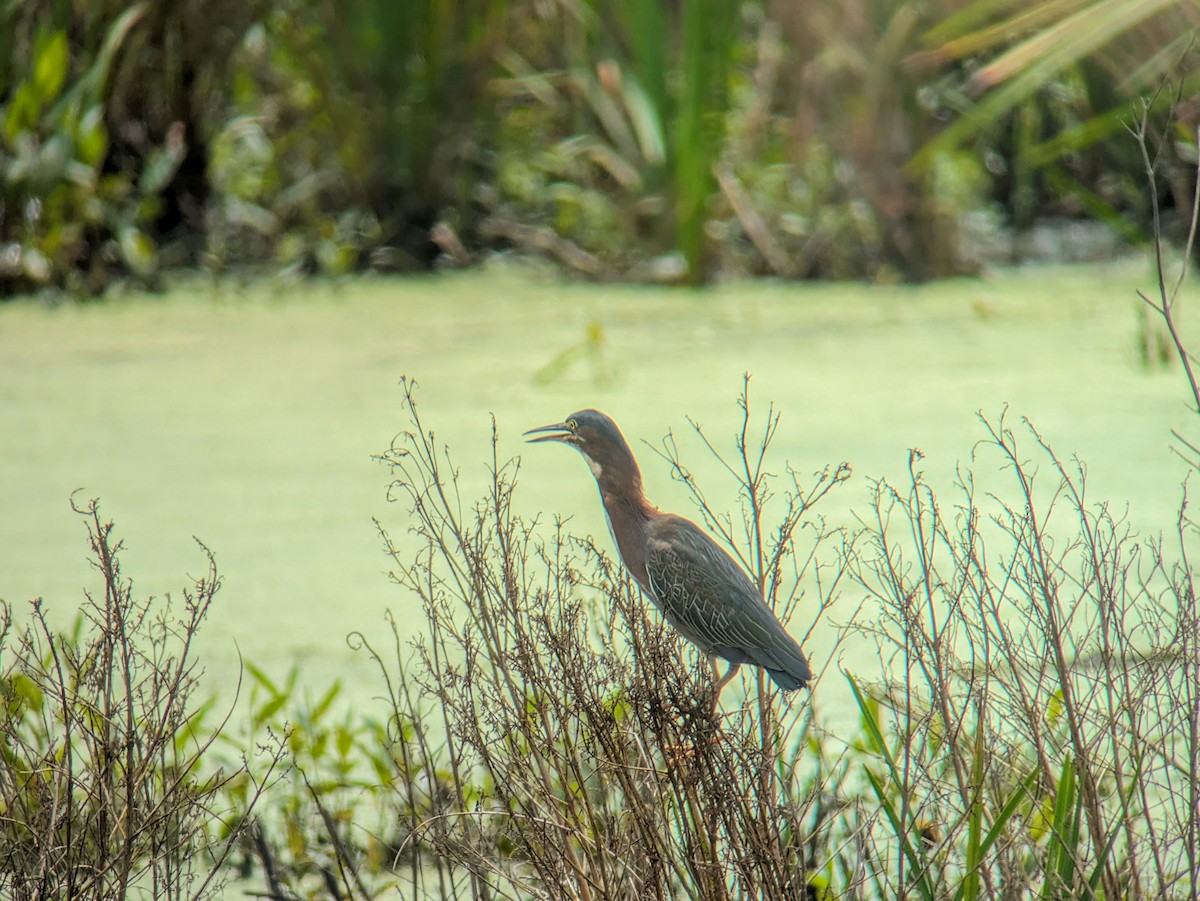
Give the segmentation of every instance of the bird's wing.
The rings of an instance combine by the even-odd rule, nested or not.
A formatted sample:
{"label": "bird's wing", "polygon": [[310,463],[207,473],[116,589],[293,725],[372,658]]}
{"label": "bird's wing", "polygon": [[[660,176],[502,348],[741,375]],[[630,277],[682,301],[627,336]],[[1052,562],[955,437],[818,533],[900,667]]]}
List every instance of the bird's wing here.
{"label": "bird's wing", "polygon": [[653,523],[648,538],[646,566],[653,595],[669,622],[707,654],[716,654],[734,663],[748,662],[769,669],[779,682],[776,670],[791,678],[786,680],[801,685],[809,680],[808,666],[799,647],[787,632],[743,570],[705,531],[683,517],[665,516]]}

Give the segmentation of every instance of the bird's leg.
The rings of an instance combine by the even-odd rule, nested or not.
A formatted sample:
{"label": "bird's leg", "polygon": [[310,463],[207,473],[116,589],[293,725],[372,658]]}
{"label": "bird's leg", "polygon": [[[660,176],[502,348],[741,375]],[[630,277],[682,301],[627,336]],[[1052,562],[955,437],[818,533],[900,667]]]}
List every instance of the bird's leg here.
{"label": "bird's leg", "polygon": [[[720,741],[720,726],[717,714],[720,696],[723,689],[735,676],[739,670],[741,664],[731,664],[723,676],[720,672],[720,668],[716,657],[710,657],[709,661],[712,672],[712,682],[709,688],[711,699],[707,724],[708,744],[715,745]],[[674,766],[695,755],[694,747],[669,746],[664,749],[667,753],[666,761],[669,766]]]}
{"label": "bird's leg", "polygon": [[713,694],[710,718],[715,722],[721,692],[724,688],[736,675],[740,668],[740,664],[732,662],[723,676],[719,676],[719,667],[716,657],[711,657],[710,662],[713,672],[714,682],[711,689]]}

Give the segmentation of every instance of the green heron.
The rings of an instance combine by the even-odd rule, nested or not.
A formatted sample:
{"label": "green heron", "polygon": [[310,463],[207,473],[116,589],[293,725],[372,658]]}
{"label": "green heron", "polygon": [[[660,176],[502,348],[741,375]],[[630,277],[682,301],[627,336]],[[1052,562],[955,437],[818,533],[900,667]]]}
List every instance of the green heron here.
{"label": "green heron", "polygon": [[630,449],[614,421],[601,412],[589,409],[574,413],[563,422],[530,430],[531,442],[556,441],[575,447],[586,459],[597,482],[612,537],[627,570],[674,628],[708,657],[717,675],[717,657],[729,661],[729,670],[714,685],[713,712],[721,691],[744,662],[764,669],[784,691],[805,687],[811,679],[810,668],[798,644],[788,633],[745,572],[709,534],[687,518],[657,510],[644,496],[639,468]]}

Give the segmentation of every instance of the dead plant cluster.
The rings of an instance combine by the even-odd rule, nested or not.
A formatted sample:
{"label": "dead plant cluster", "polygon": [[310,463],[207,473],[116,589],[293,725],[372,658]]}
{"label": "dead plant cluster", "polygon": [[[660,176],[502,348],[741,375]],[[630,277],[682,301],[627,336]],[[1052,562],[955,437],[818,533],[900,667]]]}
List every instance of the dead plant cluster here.
{"label": "dead plant cluster", "polygon": [[[396,477],[394,487],[412,507],[422,552],[409,559],[389,540],[397,580],[423,601],[428,623],[409,681],[435,709],[452,777],[444,779],[443,807],[412,834],[442,863],[441,876],[467,897],[646,898],[806,897],[811,850],[806,844],[813,801],[786,755],[796,755],[807,726],[800,704],[770,692],[722,716],[717,725],[708,720],[710,674],[648,608],[616,564],[589,542],[572,539],[558,522],[549,536],[511,511],[516,464],[493,461],[491,492],[465,518],[451,462],[419,419],[407,384],[412,425],[385,457]],[[823,473],[807,491],[788,491],[777,553],[766,558],[776,576],[787,560],[808,567],[814,556],[793,554],[800,514],[846,474]],[[762,478],[746,497],[760,513],[768,479]],[[413,715],[411,694],[394,699],[404,721]],[[808,608],[818,609],[832,598],[832,586]],[[814,541],[835,539],[822,531]]]}
{"label": "dead plant cluster", "polygon": [[[861,727],[856,735],[832,735],[816,717],[821,705],[772,693],[761,683],[739,707],[726,700],[719,723],[706,722],[708,671],[641,599],[613,560],[557,523],[548,532],[512,513],[516,465],[493,456],[490,492],[473,506],[461,497],[451,457],[423,425],[406,382],[410,426],[384,457],[395,475],[394,492],[412,508],[417,553],[387,539],[397,581],[423,603],[428,626],[413,659],[389,681],[394,723],[418,724],[425,772],[406,776],[406,799],[420,782],[427,814],[411,818],[403,847],[413,886],[433,897],[508,898],[1196,898],[1200,799],[1200,625],[1187,554],[1191,528],[1180,519],[1174,548],[1138,539],[1104,506],[1086,498],[1083,467],[1064,464],[1030,426],[1036,456],[1027,459],[1004,420],[989,422],[975,462],[1003,462],[1008,481],[980,497],[967,468],[948,512],[912,457],[906,490],[879,481],[860,529],[827,530],[811,507],[849,475],[845,467],[816,474],[809,484],[787,469],[779,498],[766,459],[778,417],[769,411],[760,442],[753,441],[748,394],[742,396],[743,427],[728,459],[696,429],[736,483],[743,505],[741,521],[715,514],[669,437],[661,455],[691,490],[704,520],[736,550],[777,608],[789,612],[803,595],[806,621],[834,610],[840,596],[878,614],[865,619],[856,608],[838,616],[875,640],[881,656],[845,661]],[[827,664],[815,692],[839,690]],[[819,648],[818,666],[837,658],[837,648]],[[385,671],[398,665],[370,648]]]}
{"label": "dead plant cluster", "polygon": [[956,885],[962,898],[1196,898],[1200,885],[1200,619],[1188,549],[1196,535],[1181,517],[1169,548],[1159,541],[1139,541],[1107,505],[1088,501],[1082,464],[1064,462],[1029,424],[1030,454],[1002,418],[984,423],[988,436],[976,451],[976,463],[999,464],[1001,485],[982,498],[969,471],[962,473],[957,497],[947,503],[926,483],[913,453],[906,485],[878,484],[854,575],[883,613],[874,627],[887,666],[870,691],[856,686],[876,760],[864,765],[881,823],[863,838],[863,855],[886,862],[875,879],[884,896],[942,898]]}
{"label": "dead plant cluster", "polygon": [[[210,709],[197,694],[198,669],[190,647],[220,585],[212,555],[202,546],[208,570],[175,604],[168,599],[137,599],[119,564],[120,546],[94,500],[75,509],[86,522],[94,564],[103,582],[103,594],[87,594],[75,631],[64,634],[52,629],[40,599],[20,627],[7,606],[0,607],[0,877],[0,896],[20,901],[67,898],[111,901],[134,897],[191,900],[215,895],[223,859],[264,786],[260,781],[245,795],[246,805],[236,812],[222,807],[223,788],[235,779],[250,779],[248,762],[222,771],[199,767],[221,728],[202,721]],[[269,781],[277,755],[260,771]]]}
{"label": "dead plant cluster", "polygon": [[[338,684],[308,704],[251,665],[251,736],[240,745],[226,722],[204,722],[212,705],[197,700],[192,641],[219,586],[214,565],[177,603],[136,599],[118,564],[120,546],[93,503],[82,508],[105,593],[88,597],[75,634],[55,634],[38,604],[24,629],[3,618],[0,731],[0,895],[17,899],[213,896],[221,866],[236,846],[247,878],[260,871],[270,899],[467,898],[1063,899],[1200,898],[1200,620],[1189,553],[1197,533],[1183,508],[1168,541],[1138,539],[1108,507],[1089,500],[1082,465],[1062,460],[1033,428],[984,419],[986,435],[950,493],[924,478],[916,451],[901,487],[879,480],[857,528],[830,529],[815,511],[850,475],[845,465],[806,476],[768,463],[778,415],[752,416],[748,391],[740,399],[742,421],[728,456],[697,426],[694,434],[730,477],[742,515],[723,516],[688,468],[673,435],[659,454],[691,492],[701,518],[736,553],[783,617],[839,620],[834,640],[806,643],[819,673],[813,695],[779,695],[764,679],[744,679],[746,698],[727,692],[717,722],[709,719],[710,671],[638,594],[615,560],[561,523],[527,522],[513,512],[517,467],[493,450],[487,492],[475,502],[463,496],[451,457],[419,417],[411,383],[404,383],[409,425],[383,456],[414,534],[395,541],[380,527],[405,604],[420,607],[425,626],[414,650],[393,621],[390,639],[353,635],[379,667],[382,709],[337,712]],[[839,693],[856,711],[857,732],[836,731],[822,717]],[[864,655],[838,643],[866,635],[878,650]],[[256,745],[276,734],[287,738],[255,757]]]}

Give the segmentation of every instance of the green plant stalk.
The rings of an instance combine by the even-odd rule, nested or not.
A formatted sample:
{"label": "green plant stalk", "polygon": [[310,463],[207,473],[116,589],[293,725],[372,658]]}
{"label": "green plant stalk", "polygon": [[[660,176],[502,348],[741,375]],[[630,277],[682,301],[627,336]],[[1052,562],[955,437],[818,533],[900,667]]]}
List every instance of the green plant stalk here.
{"label": "green plant stalk", "polygon": [[696,284],[702,281],[704,205],[708,196],[710,183],[706,171],[706,160],[702,144],[701,117],[702,113],[703,13],[701,0],[683,0],[683,90],[679,102],[675,139],[675,212],[676,248],[684,256],[689,282]]}
{"label": "green plant stalk", "polygon": [[971,796],[968,814],[968,840],[965,858],[966,868],[965,878],[959,894],[966,901],[977,901],[981,884],[981,874],[980,869],[986,852],[981,841],[983,814],[984,775],[986,754],[984,741],[985,729],[983,715],[977,716],[970,785]]}
{"label": "green plant stalk", "polygon": [[[914,831],[914,824],[905,822],[886,791],[886,787],[875,773],[864,764],[864,772],[889,821],[913,872],[918,874],[916,885],[925,901],[934,901],[935,894],[925,856],[920,848],[912,843],[911,836]],[[884,740],[882,730],[866,696],[859,687],[852,675],[846,675],[870,739],[880,752],[887,766],[891,780],[901,793],[906,791],[900,767]]]}
{"label": "green plant stalk", "polygon": [[1078,819],[1081,806],[1076,787],[1076,775],[1071,755],[1067,753],[1055,791],[1055,799],[1049,836],[1049,845],[1043,869],[1045,875],[1040,897],[1045,901],[1056,901],[1069,898],[1074,875],[1075,852],[1078,847]]}
{"label": "green plant stalk", "polygon": [[[670,71],[669,46],[665,5],[659,0],[630,0],[626,3],[617,5],[622,17],[624,35],[630,46],[635,83],[632,90],[628,89],[626,102],[635,126],[641,131],[656,130],[661,143],[661,125],[667,118],[669,108],[668,77]],[[664,171],[660,164],[650,168],[648,182],[652,187],[658,184]],[[643,153],[651,143],[642,137]]]}
{"label": "green plant stalk", "polygon": [[1013,194],[1015,224],[1019,227],[1027,227],[1032,224],[1037,199],[1036,186],[1036,171],[1028,159],[1029,151],[1034,145],[1041,126],[1041,111],[1037,103],[1031,99],[1021,104],[1015,112],[1013,126],[1014,131],[1012,168],[1014,185]]}
{"label": "green plant stalk", "polygon": [[1114,108],[1096,115],[1077,125],[1063,130],[1041,142],[1025,148],[1025,159],[1028,166],[1039,168],[1055,163],[1071,153],[1083,150],[1125,130],[1130,115],[1129,104],[1124,101]]}
{"label": "green plant stalk", "polygon": [[900,844],[902,851],[910,866],[911,871],[917,874],[916,884],[924,901],[934,901],[935,895],[929,877],[922,852],[912,842],[910,836],[913,830],[907,827],[879,777],[868,768],[864,767],[864,771],[873,790]]}
{"label": "green plant stalk", "polygon": [[1013,819],[1022,804],[1029,799],[1039,782],[1040,770],[1035,765],[1026,777],[1020,782],[998,814],[991,827],[980,843],[978,849],[973,855],[977,861],[982,862],[1000,837],[1008,823]]}
{"label": "green plant stalk", "polygon": [[720,152],[727,101],[727,80],[731,54],[736,41],[736,4],[730,0],[684,0],[682,12],[682,40],[681,85],[675,133],[675,212],[676,246],[687,264],[687,281],[695,286],[705,279],[705,229],[708,203],[715,183],[713,168]]}

